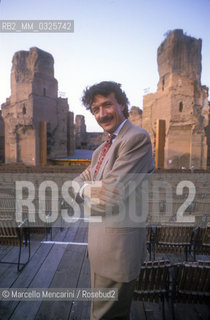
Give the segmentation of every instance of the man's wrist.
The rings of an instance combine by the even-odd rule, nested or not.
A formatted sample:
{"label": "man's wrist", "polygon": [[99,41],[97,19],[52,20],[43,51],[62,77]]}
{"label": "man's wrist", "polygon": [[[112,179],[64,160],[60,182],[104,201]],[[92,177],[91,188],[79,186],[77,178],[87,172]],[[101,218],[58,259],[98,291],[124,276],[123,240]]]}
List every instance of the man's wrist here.
{"label": "man's wrist", "polygon": [[79,195],[84,201],[84,196],[83,192],[85,188],[85,187],[89,185],[89,183],[85,182],[82,186],[79,191]]}

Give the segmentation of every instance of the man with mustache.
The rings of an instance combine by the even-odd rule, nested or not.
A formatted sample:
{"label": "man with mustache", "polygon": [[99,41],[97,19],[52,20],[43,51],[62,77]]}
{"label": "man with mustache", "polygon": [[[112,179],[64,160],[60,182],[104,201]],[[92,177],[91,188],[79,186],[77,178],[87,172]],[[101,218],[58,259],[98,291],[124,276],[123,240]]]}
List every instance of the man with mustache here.
{"label": "man with mustache", "polygon": [[128,106],[129,102],[126,95],[122,90],[120,84],[109,81],[105,81],[85,89],[82,101],[85,107],[90,110],[98,123],[108,135],[108,139],[94,151],[90,166],[77,178],[78,188],[75,192],[77,202],[84,201],[92,216],[101,218],[100,222],[89,223],[88,242],[88,249],[91,273],[91,288],[114,288],[118,290],[118,300],[103,301],[93,300],[91,306],[91,320],[107,319],[115,319],[128,320],[136,278],[137,278],[146,253],[145,228],[146,216],[141,212],[142,200],[140,194],[143,177],[154,170],[151,142],[148,133],[143,129],[132,124],[128,119]]}

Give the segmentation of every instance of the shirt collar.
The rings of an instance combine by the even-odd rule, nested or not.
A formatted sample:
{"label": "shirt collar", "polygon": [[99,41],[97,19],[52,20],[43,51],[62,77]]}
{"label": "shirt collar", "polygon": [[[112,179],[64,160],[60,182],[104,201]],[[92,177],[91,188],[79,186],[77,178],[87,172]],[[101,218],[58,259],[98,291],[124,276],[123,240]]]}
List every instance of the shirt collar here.
{"label": "shirt collar", "polygon": [[119,133],[121,129],[127,120],[126,118],[113,133],[116,137]]}

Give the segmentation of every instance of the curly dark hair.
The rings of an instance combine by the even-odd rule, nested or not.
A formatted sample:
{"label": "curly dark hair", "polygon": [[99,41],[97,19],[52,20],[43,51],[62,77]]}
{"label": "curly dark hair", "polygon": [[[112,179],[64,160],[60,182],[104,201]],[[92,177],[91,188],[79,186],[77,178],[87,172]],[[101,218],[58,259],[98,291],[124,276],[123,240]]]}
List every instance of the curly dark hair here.
{"label": "curly dark hair", "polygon": [[105,97],[107,97],[109,94],[114,93],[117,101],[120,105],[124,105],[125,107],[123,111],[125,118],[128,118],[129,115],[128,110],[129,101],[125,93],[121,88],[121,84],[111,81],[103,81],[90,87],[86,87],[86,88],[83,93],[82,102],[86,109],[91,111],[91,106],[96,95],[101,95]]}

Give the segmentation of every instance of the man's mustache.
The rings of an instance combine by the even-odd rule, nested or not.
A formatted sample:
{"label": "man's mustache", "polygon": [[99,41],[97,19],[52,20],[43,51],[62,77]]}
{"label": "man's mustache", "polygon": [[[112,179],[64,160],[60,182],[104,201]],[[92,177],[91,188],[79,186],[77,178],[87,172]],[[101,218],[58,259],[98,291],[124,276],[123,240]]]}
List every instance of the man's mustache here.
{"label": "man's mustache", "polygon": [[107,116],[102,118],[97,122],[100,123],[102,124],[112,120],[113,118],[113,116]]}

